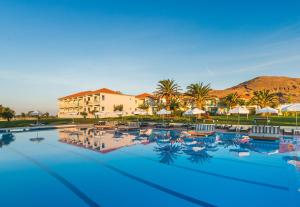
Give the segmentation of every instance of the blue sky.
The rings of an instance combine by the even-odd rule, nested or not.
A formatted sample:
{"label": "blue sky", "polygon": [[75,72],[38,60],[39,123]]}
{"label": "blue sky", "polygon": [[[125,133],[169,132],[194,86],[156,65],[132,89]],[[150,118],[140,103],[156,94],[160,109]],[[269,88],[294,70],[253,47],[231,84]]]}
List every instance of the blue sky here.
{"label": "blue sky", "polygon": [[208,1],[174,0],[167,1],[159,0],[137,0],[133,1],[119,0],[102,1],[98,0],[26,0],[0,0],[0,104],[9,106],[18,112],[38,109],[55,113],[57,109],[57,98],[81,90],[91,90],[106,87],[131,94],[154,91],[157,81],[166,78],[174,78],[184,89],[188,83],[201,81],[211,84],[213,88],[222,89],[260,75],[281,75],[295,77],[300,77],[300,1],[260,1],[256,0],[248,1]]}

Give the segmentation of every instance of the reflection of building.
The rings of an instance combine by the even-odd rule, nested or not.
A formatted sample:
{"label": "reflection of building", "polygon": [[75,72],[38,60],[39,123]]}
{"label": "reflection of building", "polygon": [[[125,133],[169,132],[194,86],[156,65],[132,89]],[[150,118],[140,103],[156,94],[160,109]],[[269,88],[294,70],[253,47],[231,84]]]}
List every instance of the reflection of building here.
{"label": "reflection of building", "polygon": [[114,132],[107,132],[91,129],[81,130],[79,131],[75,128],[72,129],[64,130],[59,131],[59,133],[60,141],[76,145],[83,147],[88,148],[99,151],[103,153],[106,153],[123,147],[132,145],[136,144],[134,140],[136,136],[128,134],[124,134],[118,137],[115,136]]}
{"label": "reflection of building", "polygon": [[130,95],[126,95],[119,92],[104,88],[94,91],[85,91],[62,97],[58,99],[59,103],[59,109],[58,116],[62,118],[81,118],[83,112],[87,113],[87,117],[91,118],[95,116],[95,112],[103,112],[102,116],[118,116],[114,111],[116,110],[116,106],[122,105],[123,109],[123,115],[132,115],[135,110],[136,106],[135,100],[135,96]]}

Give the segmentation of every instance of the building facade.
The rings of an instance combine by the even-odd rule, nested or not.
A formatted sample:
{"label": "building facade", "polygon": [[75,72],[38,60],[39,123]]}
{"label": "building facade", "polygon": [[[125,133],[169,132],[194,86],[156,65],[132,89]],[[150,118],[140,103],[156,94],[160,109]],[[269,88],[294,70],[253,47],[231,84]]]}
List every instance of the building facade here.
{"label": "building facade", "polygon": [[136,108],[140,108],[146,111],[149,115],[153,115],[157,110],[156,107],[156,101],[153,95],[148,93],[143,93],[136,96],[135,95],[136,101]]}
{"label": "building facade", "polygon": [[[105,88],[93,91],[85,91],[69,95],[58,99],[58,103],[59,107],[58,117],[63,118],[82,118],[85,113],[87,118],[92,118],[96,116],[103,117],[112,117],[121,115],[126,116],[132,115],[136,108],[136,100],[135,96],[123,94],[117,91],[115,91]],[[122,110],[120,110],[120,105],[121,107]]]}

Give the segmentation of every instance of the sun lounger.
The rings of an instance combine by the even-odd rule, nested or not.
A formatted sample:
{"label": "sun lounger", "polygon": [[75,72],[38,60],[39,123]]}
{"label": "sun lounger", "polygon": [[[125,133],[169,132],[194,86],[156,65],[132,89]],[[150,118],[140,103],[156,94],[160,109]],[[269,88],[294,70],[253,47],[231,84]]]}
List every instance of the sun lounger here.
{"label": "sun lounger", "polygon": [[99,122],[95,124],[94,123],[94,128],[103,130],[107,129],[105,130],[109,129],[113,129],[115,128],[115,124],[110,123],[103,121],[101,121]]}
{"label": "sun lounger", "polygon": [[286,135],[293,135],[293,129],[291,128],[284,128],[283,130],[283,134]]}
{"label": "sun lounger", "polygon": [[228,131],[233,132],[237,131],[239,129],[235,126],[232,126],[228,128]]}
{"label": "sun lounger", "polygon": [[128,124],[124,126],[120,126],[119,125],[118,130],[125,131],[136,130],[140,129],[140,126],[138,122],[128,122]]}
{"label": "sun lounger", "polygon": [[249,135],[249,137],[254,138],[252,139],[263,140],[279,140],[282,136],[281,131],[279,126],[265,126],[260,125],[256,126],[253,126]]}
{"label": "sun lounger", "polygon": [[293,129],[292,132],[293,130],[292,134],[296,136],[300,136],[300,129]]}
{"label": "sun lounger", "polygon": [[250,128],[249,126],[241,126],[240,130],[238,131],[243,132],[247,132],[251,129]]}
{"label": "sun lounger", "polygon": [[197,124],[195,125],[195,129],[196,130],[187,132],[193,136],[201,136],[199,137],[204,136],[211,135],[215,133],[215,125],[213,124]]}

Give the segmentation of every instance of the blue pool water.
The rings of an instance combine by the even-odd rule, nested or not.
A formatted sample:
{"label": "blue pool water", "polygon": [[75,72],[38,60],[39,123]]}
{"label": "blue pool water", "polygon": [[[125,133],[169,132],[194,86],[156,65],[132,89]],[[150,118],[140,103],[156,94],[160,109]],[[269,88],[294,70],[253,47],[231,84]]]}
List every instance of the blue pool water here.
{"label": "blue pool water", "polygon": [[[239,142],[242,135],[221,133],[205,138],[182,138],[179,131],[153,131],[149,137],[134,133],[126,134],[100,133],[87,130],[65,129],[34,132],[17,133],[13,135],[0,135],[0,194],[1,206],[6,207],[22,206],[37,207],[69,206],[73,207],[90,206],[118,207],[123,206],[159,206],[185,207],[192,206],[222,206],[227,207],[244,206],[300,207],[300,167],[299,140],[289,138],[289,144],[277,142],[252,141],[245,143]],[[30,139],[40,137],[45,139]]]}

